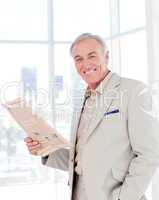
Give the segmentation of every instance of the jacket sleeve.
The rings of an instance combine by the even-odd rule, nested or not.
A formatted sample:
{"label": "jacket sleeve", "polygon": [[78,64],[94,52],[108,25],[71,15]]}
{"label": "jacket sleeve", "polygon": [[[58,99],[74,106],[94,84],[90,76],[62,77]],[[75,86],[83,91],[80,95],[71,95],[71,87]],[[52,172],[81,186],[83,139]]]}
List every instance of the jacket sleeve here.
{"label": "jacket sleeve", "polygon": [[46,165],[46,166],[62,170],[66,171],[68,170],[69,162],[69,149],[60,149],[47,156],[43,157],[42,158],[42,164]]}
{"label": "jacket sleeve", "polygon": [[153,175],[157,168],[159,164],[159,123],[153,112],[151,90],[143,84],[140,83],[133,91],[130,100],[128,107],[128,131],[131,144],[134,155],[135,155],[131,162],[129,166],[128,174],[127,174],[123,183],[121,187],[119,196],[118,200],[138,200],[142,199],[151,180]]}

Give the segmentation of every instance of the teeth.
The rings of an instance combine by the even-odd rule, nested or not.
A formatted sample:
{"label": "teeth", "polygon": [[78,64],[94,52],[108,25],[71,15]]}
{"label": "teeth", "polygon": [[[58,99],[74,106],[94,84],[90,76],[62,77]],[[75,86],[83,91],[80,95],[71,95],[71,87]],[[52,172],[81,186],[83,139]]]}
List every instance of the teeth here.
{"label": "teeth", "polygon": [[94,72],[95,70],[96,72],[96,68],[91,70],[82,72],[85,74],[89,74]]}

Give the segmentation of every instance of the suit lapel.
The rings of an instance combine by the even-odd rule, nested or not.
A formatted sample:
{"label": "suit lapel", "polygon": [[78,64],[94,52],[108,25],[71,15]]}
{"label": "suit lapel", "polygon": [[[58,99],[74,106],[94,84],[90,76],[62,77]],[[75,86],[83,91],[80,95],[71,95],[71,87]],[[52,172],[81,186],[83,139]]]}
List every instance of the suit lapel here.
{"label": "suit lapel", "polygon": [[103,94],[104,95],[98,95],[97,99],[97,103],[95,111],[91,119],[90,126],[89,126],[86,138],[85,142],[86,141],[88,141],[89,137],[90,137],[94,130],[99,124],[103,117],[105,112],[107,112],[111,106],[113,100],[117,98],[116,96],[118,95],[118,91],[120,83],[120,78],[115,72],[104,89]]}

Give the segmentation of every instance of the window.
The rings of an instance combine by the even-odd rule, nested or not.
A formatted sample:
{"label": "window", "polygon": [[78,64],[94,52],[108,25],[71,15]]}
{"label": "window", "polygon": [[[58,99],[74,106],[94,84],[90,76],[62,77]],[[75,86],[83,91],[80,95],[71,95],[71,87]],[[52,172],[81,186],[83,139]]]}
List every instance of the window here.
{"label": "window", "polygon": [[0,40],[37,40],[47,40],[48,36],[47,31],[48,30],[47,25],[48,27],[47,18],[47,1],[39,0],[30,0],[26,1],[16,0],[13,1],[8,0],[1,2],[0,5]]}
{"label": "window", "polygon": [[[0,76],[1,101],[10,100],[15,98],[21,93],[21,86],[23,94],[27,98],[31,98],[41,104],[45,104],[49,100],[46,109],[41,109],[40,114],[47,120],[52,121],[58,130],[67,138],[70,136],[71,120],[74,101],[74,91],[75,89],[80,91],[82,86],[79,83],[79,78],[76,72],[74,65],[70,59],[69,50],[70,45],[76,36],[84,32],[92,32],[103,36],[106,40],[110,35],[110,25],[109,0],[91,1],[80,1],[76,2],[72,1],[70,3],[60,0],[46,0],[48,1],[30,0],[26,1],[20,0],[15,0],[11,2],[7,0],[0,3],[0,51],[1,57],[0,64],[3,68],[3,72]],[[63,199],[68,199],[67,175],[57,170],[53,170],[42,166],[40,158],[29,155],[23,139],[26,135],[10,116],[3,107],[0,107],[1,111],[0,125],[2,130],[0,134],[1,139],[0,146],[0,158],[1,162],[0,173],[0,186],[12,186],[1,189],[2,195],[4,194],[6,200],[13,198],[20,199],[20,195],[18,185],[32,183],[32,186],[22,186],[20,191],[26,194],[24,199],[33,198],[43,199],[43,194],[49,200],[50,198]],[[28,189],[32,195],[27,197]],[[62,187],[64,191],[62,196],[61,191]],[[36,197],[34,195],[35,191]]]}
{"label": "window", "polygon": [[145,27],[146,22],[145,15],[145,0],[139,0],[141,1],[133,0],[135,1],[127,0],[119,0],[119,5],[120,23],[120,31],[121,33],[124,32],[139,28],[144,27]]}
{"label": "window", "polygon": [[124,36],[120,38],[121,58],[121,71],[122,75],[130,77],[147,82],[148,78],[147,73],[148,73],[147,58],[146,34],[146,28],[145,7],[145,0],[137,1],[124,0],[120,0],[119,2],[120,34]]}
{"label": "window", "polygon": [[53,12],[54,20],[54,37],[55,41],[72,41],[75,37],[84,32],[90,32],[101,35],[101,36],[106,37],[110,36],[110,32],[109,21],[110,18],[109,13],[109,1],[107,0],[96,0],[92,1],[90,0],[84,1],[86,0],[76,1],[70,0],[69,3],[67,1],[63,0],[55,0],[54,2],[53,0],[54,8]]}
{"label": "window", "polygon": [[[132,77],[136,79],[141,80],[145,82],[147,82],[147,74],[148,72],[147,67],[147,63],[146,38],[145,31],[140,31],[133,34],[130,34],[126,35],[120,39],[121,57],[121,74],[126,77],[126,76],[131,78]],[[142,51],[142,55],[141,53]]]}
{"label": "window", "polygon": [[[0,81],[0,93],[1,103],[15,98],[21,94],[21,91],[25,97],[35,101],[40,105],[45,103],[49,98],[50,86],[49,67],[48,28],[48,6],[47,1],[42,1],[36,0],[30,1],[22,1],[18,0],[10,1],[0,1],[0,52],[1,56],[0,63],[1,68]],[[36,198],[41,199],[44,191],[51,197],[57,193],[51,189],[55,179],[54,172],[48,168],[43,167],[41,164],[41,158],[29,155],[29,154],[23,140],[26,135],[20,127],[15,122],[4,108],[5,107],[0,106],[1,113],[0,116],[0,125],[1,129],[0,136],[0,159],[1,163],[0,170],[0,185],[2,194],[2,198],[8,200],[12,198],[19,199],[21,198],[20,193],[23,192],[23,199],[28,199],[27,192],[31,187],[36,193]],[[49,104],[42,110],[39,109],[40,114],[48,121],[52,121],[52,112],[51,105]],[[30,184],[31,182],[32,186],[22,186],[23,184]],[[20,191],[19,189],[18,185],[22,185]],[[39,189],[42,187],[43,191]]]}
{"label": "window", "polygon": [[[80,34],[86,32],[90,32],[101,35],[108,45],[110,52],[110,69],[117,72],[123,76],[142,80],[148,82],[147,48],[146,39],[145,0],[136,1],[124,0],[84,0],[76,1],[70,0],[69,3],[64,0],[49,0],[45,1],[41,0],[12,0],[0,1],[0,63],[3,73],[0,74],[0,81],[1,101],[13,99],[18,96],[21,90],[20,83],[23,83],[23,94],[37,100],[38,104],[46,104],[45,109],[39,111],[46,120],[53,122],[56,127],[66,138],[70,138],[71,124],[71,119],[73,112],[73,105],[75,104],[74,91],[78,89],[79,94],[84,85],[77,73],[69,54],[69,48],[72,41]],[[18,184],[32,183],[33,185],[25,185],[21,186],[21,191],[26,194],[24,198],[32,200],[36,198],[42,200],[44,195],[46,199],[51,200],[51,199],[64,200],[68,199],[67,174],[59,171],[50,169],[42,166],[40,158],[30,156],[23,142],[25,134],[14,121],[10,117],[3,107],[0,107],[1,111],[0,118],[1,133],[0,134],[0,159],[1,163],[0,170],[0,186],[4,186],[13,185],[0,191],[5,195],[5,200],[15,197],[18,200],[22,197],[19,192]],[[33,194],[28,196],[28,190]],[[62,196],[61,190],[64,191]]]}
{"label": "window", "polygon": [[123,76],[136,79],[141,80],[148,83],[148,75],[147,52],[146,29],[145,3],[145,0],[138,1],[122,0],[112,0],[110,4],[111,4],[111,36],[112,34],[111,41],[112,68]]}

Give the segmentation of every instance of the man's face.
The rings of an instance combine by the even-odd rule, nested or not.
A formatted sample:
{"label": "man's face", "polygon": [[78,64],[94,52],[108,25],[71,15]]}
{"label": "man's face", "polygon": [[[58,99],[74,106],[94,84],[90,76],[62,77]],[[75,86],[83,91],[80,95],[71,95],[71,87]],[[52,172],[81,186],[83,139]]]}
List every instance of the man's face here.
{"label": "man's face", "polygon": [[76,68],[78,72],[88,85],[91,86],[97,85],[103,78],[107,72],[108,70],[108,68],[107,68],[109,56],[108,55],[108,51],[104,52],[103,51],[100,44],[94,39],[86,39],[82,41],[81,41],[75,45],[72,51],[72,55],[75,63]]}

